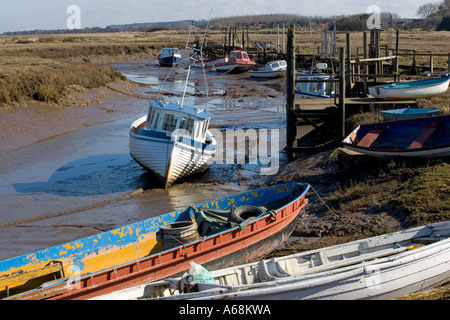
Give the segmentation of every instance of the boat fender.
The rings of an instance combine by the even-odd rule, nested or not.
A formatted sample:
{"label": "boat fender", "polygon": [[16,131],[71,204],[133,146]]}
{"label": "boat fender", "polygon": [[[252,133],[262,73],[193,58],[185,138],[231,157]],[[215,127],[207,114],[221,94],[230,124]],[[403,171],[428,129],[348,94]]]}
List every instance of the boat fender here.
{"label": "boat fender", "polygon": [[236,207],[231,210],[228,217],[228,222],[233,222],[239,224],[250,218],[254,218],[259,216],[264,213],[263,212],[259,207],[251,205],[243,205]]}

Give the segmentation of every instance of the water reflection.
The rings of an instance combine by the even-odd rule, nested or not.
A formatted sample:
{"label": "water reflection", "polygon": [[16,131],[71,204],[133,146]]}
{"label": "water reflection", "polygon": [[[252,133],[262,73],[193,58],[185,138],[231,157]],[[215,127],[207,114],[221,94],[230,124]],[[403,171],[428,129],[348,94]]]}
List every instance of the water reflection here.
{"label": "water reflection", "polygon": [[149,188],[149,182],[146,174],[144,174],[141,167],[133,160],[129,154],[105,154],[101,155],[90,155],[84,158],[72,161],[58,168],[47,181],[24,183],[14,183],[13,186],[18,193],[45,193],[66,196],[78,197],[107,194],[132,191],[141,188]]}

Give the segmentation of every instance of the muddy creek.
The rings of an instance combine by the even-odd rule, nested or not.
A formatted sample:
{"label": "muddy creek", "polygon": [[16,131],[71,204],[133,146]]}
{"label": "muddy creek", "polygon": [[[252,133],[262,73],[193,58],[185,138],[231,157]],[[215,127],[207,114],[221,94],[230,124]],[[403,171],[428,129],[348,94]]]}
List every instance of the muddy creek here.
{"label": "muddy creek", "polygon": [[[15,150],[0,155],[0,259],[5,259],[88,236],[181,208],[247,190],[254,185],[258,186],[269,178],[261,173],[262,160],[255,163],[213,163],[207,172],[180,182],[167,189],[156,188],[146,173],[129,155],[128,143],[130,123],[147,112],[148,99],[155,99],[158,93],[161,100],[169,101],[180,100],[185,86],[186,68],[178,67],[163,88],[159,88],[170,68],[157,67],[156,61],[115,64],[116,69],[136,84],[131,93],[120,95],[120,99],[105,97],[103,105],[116,112],[112,119],[99,118],[95,125],[81,126],[64,134],[55,135]],[[284,149],[285,144],[284,79],[262,80],[253,80],[246,74],[220,74],[214,71],[206,72],[208,87],[208,100],[203,80],[203,72],[199,69],[192,69],[186,91],[185,104],[203,109],[206,102],[208,111],[214,113],[211,122],[211,128],[222,131],[241,129],[245,131],[253,130],[257,134],[261,129],[276,130],[279,141],[274,145],[278,148],[277,160],[280,166],[285,160]],[[69,122],[71,116],[76,117],[67,111]]]}

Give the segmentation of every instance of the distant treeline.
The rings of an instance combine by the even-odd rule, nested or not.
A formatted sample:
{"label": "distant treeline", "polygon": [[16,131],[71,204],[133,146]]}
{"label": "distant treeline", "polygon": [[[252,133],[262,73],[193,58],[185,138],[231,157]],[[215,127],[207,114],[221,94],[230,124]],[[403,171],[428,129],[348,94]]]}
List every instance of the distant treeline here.
{"label": "distant treeline", "polygon": [[[299,29],[308,29],[312,27],[323,26],[333,30],[335,23],[337,31],[362,31],[367,30],[367,19],[371,16],[368,14],[359,14],[347,16],[315,17],[302,16],[290,14],[273,14],[269,15],[247,16],[242,16],[222,18],[217,18],[210,21],[210,29],[219,29],[228,26],[245,26],[251,29],[273,29],[279,26],[295,25]],[[406,25],[403,19],[401,21],[398,15],[394,13],[381,13],[380,15],[382,28],[389,28],[399,26],[403,27]]]}
{"label": "distant treeline", "polygon": [[[279,14],[251,15],[228,17],[221,17],[212,19],[209,23],[209,30],[221,30],[227,27],[245,27],[251,30],[256,30],[275,29],[283,26],[294,25],[299,29],[307,29],[318,26],[327,27],[333,30],[335,23],[337,31],[363,31],[367,30],[367,19],[371,16],[365,13],[347,16],[343,15],[339,16],[324,17],[316,16],[303,16],[292,14]],[[421,7],[417,10],[417,14],[422,19],[402,19],[395,13],[381,13],[381,29],[394,28],[408,29],[412,28],[439,29],[450,30],[445,28],[450,24],[449,10],[450,0],[443,0],[441,4],[427,4]],[[178,21],[127,24],[123,25],[111,25],[104,28],[98,27],[71,30],[67,29],[55,30],[39,30],[16,32],[9,32],[3,34],[5,35],[49,34],[91,33],[131,31],[151,32],[163,30],[185,30],[193,22],[197,27],[202,28],[206,27],[207,21],[203,20],[195,21],[188,20]]]}
{"label": "distant treeline", "polygon": [[428,29],[443,30],[450,31],[450,0],[442,0],[441,2],[427,3],[419,7],[417,11],[417,15],[421,17],[421,27],[424,29]]}

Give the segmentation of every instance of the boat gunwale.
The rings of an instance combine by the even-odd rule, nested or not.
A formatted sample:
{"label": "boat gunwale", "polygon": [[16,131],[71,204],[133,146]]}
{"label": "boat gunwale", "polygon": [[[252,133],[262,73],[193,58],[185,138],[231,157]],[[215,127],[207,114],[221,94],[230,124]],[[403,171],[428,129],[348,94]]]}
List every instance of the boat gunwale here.
{"label": "boat gunwale", "polygon": [[[307,203],[306,194],[309,191],[310,185],[306,183],[286,183],[253,190],[247,191],[234,195],[215,200],[213,202],[225,199],[242,197],[244,195],[248,195],[257,191],[264,191],[281,187],[291,189],[297,185],[303,185],[302,193],[293,200],[286,204],[276,210],[277,214],[280,212],[281,218],[273,220],[272,214],[268,213],[251,221],[242,231],[239,226],[234,227],[182,245],[166,250],[157,252],[153,254],[98,271],[87,273],[75,278],[69,280],[73,281],[77,280],[81,283],[92,282],[94,278],[102,275],[108,277],[114,274],[114,281],[119,283],[128,281],[132,278],[144,274],[148,274],[155,273],[167,266],[176,264],[187,259],[187,249],[198,245],[199,249],[190,253],[189,260],[193,260],[193,257],[201,255],[209,251],[216,251],[231,244],[236,243],[236,239],[242,240],[254,236],[283,223],[290,217],[294,216],[293,219],[297,216]],[[54,294],[54,297],[62,294],[67,293],[68,279],[63,278],[62,281],[45,287],[36,288],[16,295],[8,298],[12,300],[19,299],[32,299],[39,295],[40,292],[49,292]],[[208,240],[214,243],[217,238],[223,238],[225,234],[230,234],[232,238],[228,241],[221,241],[219,245],[213,245],[206,250],[200,245]],[[118,278],[117,273],[121,270],[130,268],[137,271],[127,273]],[[298,207],[292,209],[289,214],[283,213],[288,207],[299,201]],[[92,286],[85,285],[86,287],[79,289],[76,294],[81,294],[86,291],[92,290]],[[188,212],[190,216],[189,207],[175,211],[181,214]],[[212,201],[207,201],[195,206],[208,205]],[[253,227],[258,223],[264,224],[263,228]],[[139,267],[147,263],[151,263],[151,267]],[[172,256],[163,261],[163,256]],[[264,221],[270,216],[270,222]],[[223,252],[222,256],[227,256]]]}
{"label": "boat gunwale", "polygon": [[[388,157],[389,153],[400,153],[404,154],[417,153],[425,153],[431,150],[439,150],[447,148],[450,148],[450,140],[447,144],[443,144],[438,146],[430,146],[418,148],[411,149],[403,148],[394,149],[388,148],[384,148],[357,146],[354,142],[352,137],[356,137],[357,133],[361,128],[361,127],[368,128],[379,126],[389,127],[390,124],[403,124],[409,122],[422,122],[426,124],[433,122],[439,122],[440,119],[445,119],[450,117],[450,115],[438,115],[440,116],[435,116],[419,118],[415,118],[396,120],[386,121],[378,123],[368,124],[364,125],[360,125],[356,128],[341,141],[341,144],[348,148],[356,151],[360,150],[364,150],[371,151],[375,153],[386,153]],[[346,142],[350,140],[353,142]]]}

